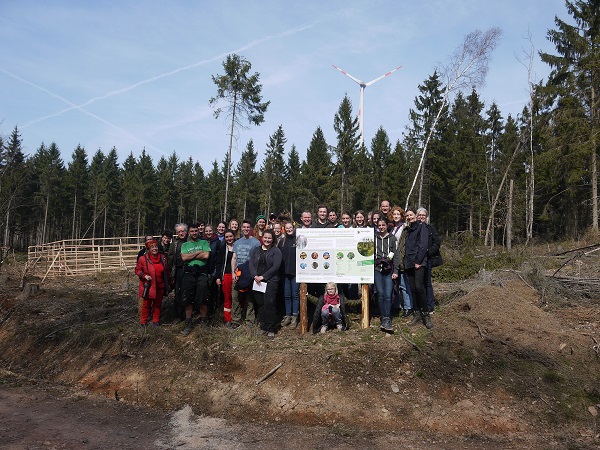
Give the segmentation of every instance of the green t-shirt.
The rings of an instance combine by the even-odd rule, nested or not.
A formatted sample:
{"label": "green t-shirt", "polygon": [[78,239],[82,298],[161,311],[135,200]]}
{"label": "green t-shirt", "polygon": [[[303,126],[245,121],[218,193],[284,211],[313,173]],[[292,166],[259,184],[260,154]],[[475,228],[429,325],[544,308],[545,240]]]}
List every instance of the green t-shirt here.
{"label": "green t-shirt", "polygon": [[[184,254],[195,253],[199,251],[205,251],[210,252],[211,250],[208,240],[200,239],[196,241],[188,241],[182,244],[181,249],[181,253]],[[185,265],[202,267],[207,264],[208,260],[201,260],[195,259],[184,263]]]}

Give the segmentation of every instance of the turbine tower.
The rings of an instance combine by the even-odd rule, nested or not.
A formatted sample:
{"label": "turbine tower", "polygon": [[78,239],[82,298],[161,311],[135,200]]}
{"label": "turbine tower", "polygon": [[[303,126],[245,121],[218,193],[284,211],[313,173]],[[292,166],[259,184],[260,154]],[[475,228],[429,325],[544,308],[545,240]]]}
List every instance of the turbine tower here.
{"label": "turbine tower", "polygon": [[334,65],[331,65],[336,69],[360,85],[360,101],[358,115],[359,120],[360,142],[361,147],[364,142],[364,113],[363,109],[364,103],[364,92],[365,88],[375,83],[383,78],[388,76],[402,67],[400,66],[371,81],[366,83],[354,77],[340,68]]}

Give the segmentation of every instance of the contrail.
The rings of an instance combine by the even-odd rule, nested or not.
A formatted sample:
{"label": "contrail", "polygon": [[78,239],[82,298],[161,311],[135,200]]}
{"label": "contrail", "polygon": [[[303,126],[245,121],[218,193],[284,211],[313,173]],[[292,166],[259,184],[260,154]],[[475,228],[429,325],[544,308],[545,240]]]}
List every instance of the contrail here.
{"label": "contrail", "polygon": [[[106,99],[135,89],[141,86],[178,73],[184,71],[192,69],[221,59],[232,53],[238,53],[254,47],[269,40],[280,38],[295,34],[315,26],[317,22],[311,24],[298,27],[281,33],[277,35],[270,35],[251,42],[232,51],[225,52],[211,58],[199,61],[195,63],[181,67],[133,84],[97,97],[92,98],[81,104],[76,105],[61,99],[72,106],[32,120],[26,123],[23,128],[27,127],[50,118],[59,116],[74,109],[79,109],[84,112],[82,108],[98,101]],[[58,98],[61,98],[47,91],[46,92]],[[10,73],[0,68],[7,73]]]}
{"label": "contrail", "polygon": [[[66,110],[76,109],[88,115],[105,124],[118,130],[128,136],[146,145],[151,149],[159,153],[164,155],[165,153],[155,148],[136,136],[132,134],[128,131],[106,120],[101,117],[86,110],[82,106],[76,105],[67,99],[47,89],[21,77],[1,67],[0,71],[20,81],[46,93],[52,97],[56,98],[72,106]],[[21,128],[23,129],[32,124],[34,122],[30,122]]]}

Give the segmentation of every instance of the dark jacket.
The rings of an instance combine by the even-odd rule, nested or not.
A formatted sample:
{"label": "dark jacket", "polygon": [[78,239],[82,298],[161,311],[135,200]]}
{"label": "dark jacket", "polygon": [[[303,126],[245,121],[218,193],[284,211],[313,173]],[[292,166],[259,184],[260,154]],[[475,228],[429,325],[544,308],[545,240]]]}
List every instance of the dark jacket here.
{"label": "dark jacket", "polygon": [[217,255],[221,245],[221,242],[216,235],[210,239],[209,243],[211,251],[207,262],[208,266],[208,273],[213,276],[215,275],[215,271],[216,265]]}
{"label": "dark jacket", "polygon": [[172,276],[174,277],[177,270],[182,270],[184,264],[181,258],[181,245],[188,240],[182,240],[177,237],[171,244],[167,256],[167,261],[170,268]]}
{"label": "dark jacket", "polygon": [[215,277],[222,280],[224,273],[231,273],[232,269],[231,264],[231,260],[233,255],[233,251],[229,251],[227,245],[225,241],[223,241],[220,246],[217,252],[216,256]]}
{"label": "dark jacket", "polygon": [[406,252],[406,243],[407,231],[408,227],[403,227],[399,239],[398,239],[396,251],[393,258],[393,273],[398,274],[404,272],[405,268],[404,263],[404,259]]}
{"label": "dark jacket", "polygon": [[415,267],[415,264],[426,265],[427,261],[427,256],[429,236],[427,225],[419,221],[416,221],[411,223],[407,231],[405,247],[406,253],[404,259],[404,263],[405,269],[411,269]]}
{"label": "dark jacket", "polygon": [[426,224],[428,229],[428,256],[432,267],[436,267],[442,265],[443,263],[440,252],[441,240],[436,228],[430,224]]}
{"label": "dark jacket", "polygon": [[[319,333],[322,324],[321,313],[322,308],[324,304],[324,296],[320,295],[313,315],[312,328],[314,334]],[[342,320],[343,329],[346,330],[349,328],[349,325],[346,318],[345,307],[345,299],[342,293],[338,292],[340,299],[340,309]]]}
{"label": "dark jacket", "polygon": [[296,276],[296,235],[290,236],[286,235],[278,244],[278,248],[282,251],[282,269],[281,273],[288,275],[293,277]]}
{"label": "dark jacket", "polygon": [[253,249],[251,255],[249,262],[249,269],[251,277],[253,278],[258,275],[263,275],[263,281],[267,283],[272,282],[279,282],[279,272],[282,260],[282,255],[280,249],[276,247],[269,248],[266,252],[266,257],[267,269],[264,273],[258,274],[257,270],[259,263],[260,257],[263,252],[262,245]]}

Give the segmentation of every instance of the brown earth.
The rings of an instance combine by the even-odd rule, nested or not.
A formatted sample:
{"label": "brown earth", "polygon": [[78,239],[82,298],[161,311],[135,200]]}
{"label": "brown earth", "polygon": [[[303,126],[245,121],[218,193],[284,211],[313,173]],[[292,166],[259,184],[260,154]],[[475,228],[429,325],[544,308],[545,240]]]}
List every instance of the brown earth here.
{"label": "brown earth", "polygon": [[[597,420],[600,398],[600,293],[573,297],[561,286],[515,272],[483,272],[476,278],[460,283],[435,285],[440,305],[433,318],[435,329],[409,328],[403,320],[395,319],[398,329],[393,336],[379,331],[377,318],[369,329],[360,329],[358,309],[351,313],[352,325],[349,331],[314,335],[284,328],[271,342],[248,329],[231,331],[221,326],[199,327],[187,338],[180,335],[181,325],[169,321],[155,331],[137,326],[135,283],[126,273],[46,281],[38,293],[19,300],[18,277],[4,274],[0,284],[0,440],[13,448],[245,448],[390,448],[402,445],[407,448],[595,448],[600,442]],[[47,438],[43,425],[56,421],[68,424]],[[282,367],[260,385],[257,381],[281,362]]]}

